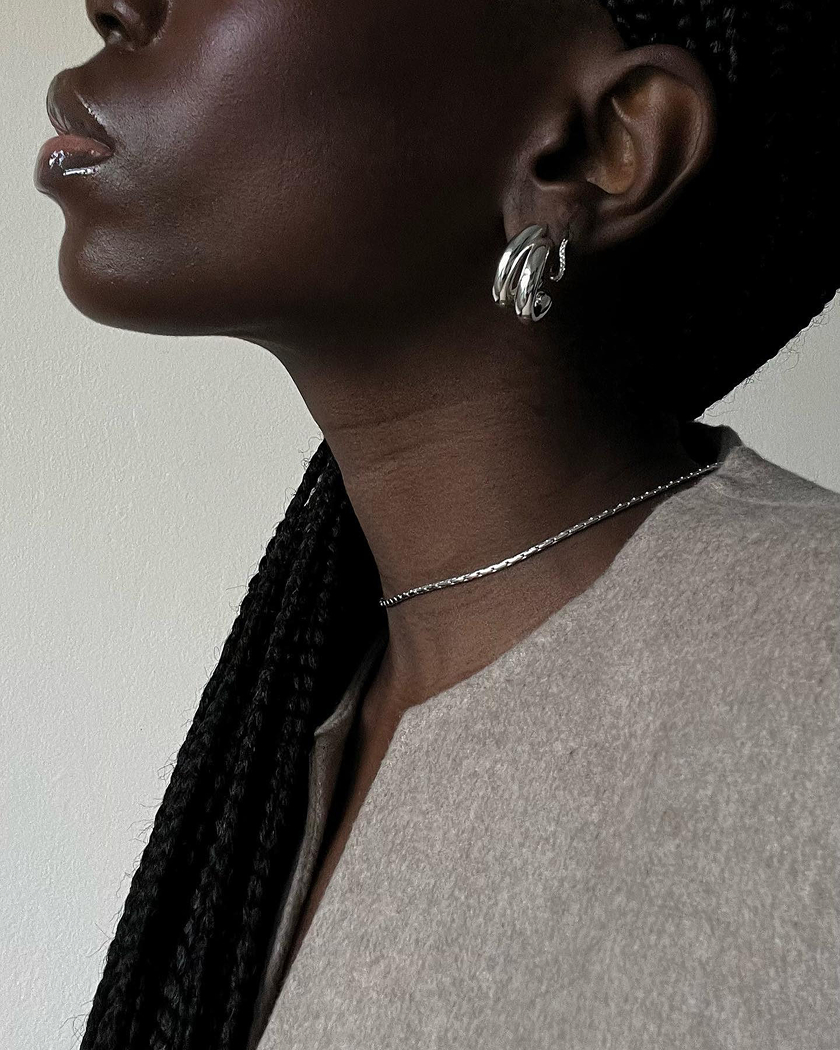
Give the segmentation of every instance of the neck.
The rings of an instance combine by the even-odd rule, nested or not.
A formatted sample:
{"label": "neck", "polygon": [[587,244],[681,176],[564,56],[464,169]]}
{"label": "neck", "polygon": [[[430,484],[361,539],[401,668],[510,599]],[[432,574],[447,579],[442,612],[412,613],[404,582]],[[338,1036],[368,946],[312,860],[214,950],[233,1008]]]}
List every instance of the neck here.
{"label": "neck", "polygon": [[[673,426],[643,436],[617,413],[597,412],[575,388],[558,349],[521,339],[467,344],[461,334],[387,353],[345,354],[346,366],[288,368],[340,466],[346,490],[376,560],[386,597],[414,587],[469,572],[517,553],[597,513],[702,465],[688,454]],[[379,706],[399,711],[451,686],[491,662],[593,582],[666,493],[613,516],[510,568],[474,581],[411,598],[388,609],[389,643],[376,679]]]}

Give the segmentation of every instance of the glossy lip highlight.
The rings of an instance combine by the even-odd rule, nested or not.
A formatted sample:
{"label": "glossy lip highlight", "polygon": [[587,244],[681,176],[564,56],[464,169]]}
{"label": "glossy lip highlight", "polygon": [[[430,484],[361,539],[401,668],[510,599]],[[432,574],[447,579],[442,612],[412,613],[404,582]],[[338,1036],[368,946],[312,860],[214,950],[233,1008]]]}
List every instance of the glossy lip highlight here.
{"label": "glossy lip highlight", "polygon": [[50,172],[56,169],[62,176],[94,174],[97,164],[111,156],[111,149],[98,141],[70,134],[61,134],[46,141],[40,149],[36,166],[37,172],[43,171]]}

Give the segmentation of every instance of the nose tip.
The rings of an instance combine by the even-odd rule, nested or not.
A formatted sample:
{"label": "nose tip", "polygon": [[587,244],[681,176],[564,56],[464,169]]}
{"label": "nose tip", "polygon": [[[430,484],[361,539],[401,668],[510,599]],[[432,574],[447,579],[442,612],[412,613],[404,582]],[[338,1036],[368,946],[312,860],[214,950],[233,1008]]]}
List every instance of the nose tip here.
{"label": "nose tip", "polygon": [[167,0],[86,0],[87,15],[97,32],[107,44],[133,49],[147,45],[158,33],[162,25],[166,10]]}

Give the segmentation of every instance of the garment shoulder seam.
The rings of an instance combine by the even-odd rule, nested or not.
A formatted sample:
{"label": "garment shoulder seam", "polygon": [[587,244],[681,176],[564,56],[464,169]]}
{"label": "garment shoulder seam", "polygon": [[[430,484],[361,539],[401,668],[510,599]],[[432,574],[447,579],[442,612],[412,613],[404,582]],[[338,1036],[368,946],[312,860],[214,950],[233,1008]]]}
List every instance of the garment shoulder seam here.
{"label": "garment shoulder seam", "polygon": [[[751,496],[746,494],[728,491],[724,488],[725,482],[716,486],[715,491],[726,498],[736,500],[743,503],[768,506],[814,508],[840,512],[840,493],[836,494],[836,500],[830,498],[817,501],[806,501],[794,499],[773,499]],[[825,490],[833,495],[832,490]]]}
{"label": "garment shoulder seam", "polygon": [[[746,486],[760,486],[766,476],[771,475],[771,480],[778,480],[780,475],[782,482],[797,486],[814,487],[813,498],[804,499],[790,498],[768,498],[759,494],[753,495],[748,492],[733,491],[731,487],[734,479],[724,476],[712,475],[709,479],[711,489],[719,495],[745,503],[768,506],[791,507],[816,507],[840,512],[840,493],[771,461],[767,460],[754,450],[746,446],[740,446],[752,459],[752,474],[743,481]],[[756,479],[755,472],[763,476]]]}

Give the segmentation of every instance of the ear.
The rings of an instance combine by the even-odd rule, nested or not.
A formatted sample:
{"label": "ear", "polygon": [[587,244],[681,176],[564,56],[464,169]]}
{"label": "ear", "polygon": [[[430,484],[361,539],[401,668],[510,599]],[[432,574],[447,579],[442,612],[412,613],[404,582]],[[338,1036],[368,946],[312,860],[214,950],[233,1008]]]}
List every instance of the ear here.
{"label": "ear", "polygon": [[670,45],[654,45],[592,56],[567,75],[560,105],[542,109],[541,118],[516,161],[516,175],[508,189],[503,215],[509,239],[530,223],[546,223],[557,241],[570,229],[576,249],[592,254],[629,239],[657,221],[706,162],[713,148],[716,130],[714,89],[701,63],[685,49]]}

